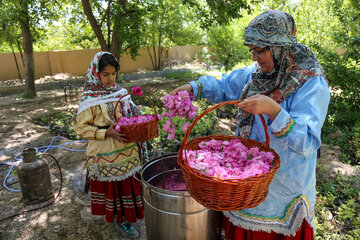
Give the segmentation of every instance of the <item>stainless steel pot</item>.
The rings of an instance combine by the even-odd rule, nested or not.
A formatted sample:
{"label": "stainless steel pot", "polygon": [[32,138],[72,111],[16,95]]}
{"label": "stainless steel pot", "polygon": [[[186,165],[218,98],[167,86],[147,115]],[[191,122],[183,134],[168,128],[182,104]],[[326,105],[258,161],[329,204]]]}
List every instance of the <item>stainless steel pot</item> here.
{"label": "stainless steel pot", "polygon": [[177,163],[177,153],[170,153],[161,156],[155,157],[144,165],[141,174],[142,180],[143,196],[145,211],[145,218],[147,239],[152,240],[205,240],[218,239],[220,230],[220,213],[206,208],[193,199],[187,191],[173,191],[165,187],[169,181],[176,181],[181,184],[185,182],[182,176],[181,170]]}

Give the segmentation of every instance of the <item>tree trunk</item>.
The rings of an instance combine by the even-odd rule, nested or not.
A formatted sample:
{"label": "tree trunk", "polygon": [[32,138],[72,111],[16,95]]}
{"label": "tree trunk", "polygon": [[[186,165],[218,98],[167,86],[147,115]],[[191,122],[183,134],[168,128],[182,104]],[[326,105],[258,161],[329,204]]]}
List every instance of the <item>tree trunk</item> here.
{"label": "tree trunk", "polygon": [[156,47],[154,43],[153,42],[153,47],[152,45],[154,57],[155,66],[154,70],[156,71],[158,67],[157,64],[157,58]]}
{"label": "tree trunk", "polygon": [[17,47],[19,51],[21,58],[23,66],[24,67],[25,66],[24,62],[23,51],[22,53],[23,50],[19,41],[18,39],[17,42]]}
{"label": "tree trunk", "polygon": [[25,76],[25,85],[26,87],[25,91],[25,95],[29,97],[33,97],[36,96],[35,81],[34,59],[33,46],[33,41],[29,24],[27,15],[25,18],[20,20],[21,29],[22,33],[23,41],[24,56]]}
{"label": "tree trunk", "polygon": [[229,65],[228,67],[230,60],[231,56],[232,57],[231,53],[228,53],[227,57],[224,62],[224,66],[226,71],[230,70],[229,69]]}
{"label": "tree trunk", "polygon": [[117,30],[114,30],[114,31],[112,35],[111,46],[111,50],[110,50],[113,55],[119,60],[120,51],[119,44],[119,36],[117,32]]}
{"label": "tree trunk", "polygon": [[16,56],[16,55],[13,48],[12,47],[12,51],[13,55],[17,70],[19,79],[20,79],[21,82],[22,80],[22,78],[18,63]]}
{"label": "tree trunk", "polygon": [[90,0],[82,0],[82,4],[84,11],[85,14],[90,23],[91,26],[98,40],[102,50],[105,51],[111,51],[110,46],[107,45],[105,39],[101,30],[101,25],[99,25],[93,14],[89,1]]}
{"label": "tree trunk", "polygon": [[150,49],[147,45],[147,49],[152,65],[153,69],[155,69],[155,64],[152,56],[150,50]]}
{"label": "tree trunk", "polygon": [[152,35],[152,45],[154,57],[154,62],[155,64],[153,69],[156,70],[157,70],[157,58],[155,46],[155,41],[154,32]]}
{"label": "tree trunk", "polygon": [[162,66],[161,65],[162,58],[161,47],[161,40],[162,36],[161,31],[159,31],[159,35],[158,38],[159,36],[158,45],[158,69],[156,70],[160,70]]}

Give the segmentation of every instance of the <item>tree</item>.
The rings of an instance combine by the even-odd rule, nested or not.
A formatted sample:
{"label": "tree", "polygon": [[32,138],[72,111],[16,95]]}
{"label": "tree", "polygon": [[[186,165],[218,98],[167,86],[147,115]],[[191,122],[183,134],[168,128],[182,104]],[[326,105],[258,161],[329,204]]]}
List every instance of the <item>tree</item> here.
{"label": "tree", "polygon": [[[144,26],[151,24],[156,24],[151,28],[153,32],[146,35],[150,37],[145,40],[146,45],[150,47],[158,47],[157,51],[161,51],[161,46],[164,42],[164,37],[171,37],[171,32],[185,24],[184,20],[180,11],[174,12],[175,8],[182,9],[189,7],[191,11],[195,12],[193,22],[199,21],[203,29],[207,28],[216,23],[223,24],[227,23],[234,19],[241,17],[241,11],[245,10],[250,12],[250,5],[244,0],[221,0],[223,1],[213,0],[202,1],[196,0],[166,1],[140,0],[119,0],[115,1],[109,0],[105,6],[102,1],[96,0],[82,0],[84,12],[94,31],[102,50],[109,51],[118,57],[128,50],[134,59],[140,47],[142,38],[141,35],[144,31]],[[158,69],[161,64],[161,52],[157,52],[157,59],[153,54],[153,59],[154,67]],[[179,7],[181,2],[184,6],[183,8]],[[174,22],[176,18],[179,22]],[[176,13],[180,16],[175,17]]]}
{"label": "tree", "polygon": [[240,31],[237,27],[235,23],[231,25],[220,25],[211,27],[207,32],[207,45],[210,49],[212,53],[212,60],[224,66],[226,71],[230,70],[237,63],[244,59],[248,57],[247,50],[243,43],[243,38],[240,34],[244,31]]}
{"label": "tree", "polygon": [[[28,97],[32,97],[36,96],[35,79],[34,80],[35,72],[34,64],[33,41],[39,39],[41,35],[40,30],[42,29],[40,20],[54,20],[59,16],[58,11],[60,6],[57,1],[47,1],[43,0],[39,1],[31,0],[5,0],[0,5],[0,10],[2,17],[2,23],[12,29],[21,29],[21,39],[22,47],[24,50],[24,59],[23,57],[25,72],[25,87],[26,85],[24,96]],[[14,41],[14,39],[8,39],[10,46]]]}
{"label": "tree", "polygon": [[[21,73],[19,68],[19,64],[16,57],[15,53],[15,49],[17,49],[21,55],[21,59],[23,59],[22,49],[19,40],[21,37],[21,31],[15,27],[11,25],[7,25],[7,23],[4,19],[0,22],[2,30],[1,32],[0,30],[0,42],[4,43],[8,43],[7,44],[2,46],[2,48],[6,51],[10,51],[13,53],[14,59],[17,69],[19,79],[22,79]],[[23,65],[24,61],[22,61]]]}
{"label": "tree", "polygon": [[219,25],[227,24],[233,20],[243,17],[242,11],[247,11],[248,14],[251,13],[251,6],[248,1],[240,0],[208,0],[204,1],[194,0],[182,0],[182,2],[192,8],[197,14],[197,18],[200,22],[202,28],[206,29],[215,24],[221,24]]}
{"label": "tree", "polygon": [[46,36],[39,41],[34,48],[36,52],[37,51],[67,50],[83,49],[92,48],[98,48],[99,44],[90,24],[84,15],[81,1],[76,1],[68,4],[64,3],[63,6],[64,10],[63,15],[55,24],[46,26]]}
{"label": "tree", "polygon": [[244,33],[245,27],[249,24],[252,19],[260,13],[259,6],[254,5],[250,14],[245,13],[242,18],[237,19],[227,24],[221,24],[214,25],[208,28],[205,34],[204,38],[206,47],[202,51],[198,53],[199,59],[200,61],[204,61],[207,65],[210,63],[214,64],[221,65],[225,68],[225,71],[229,71],[236,65],[241,62],[243,64],[251,61],[251,56],[248,51],[248,47],[244,45]]}
{"label": "tree", "polygon": [[115,55],[118,59],[120,55],[128,50],[133,58],[137,55],[138,50],[140,47],[140,25],[142,24],[143,16],[145,12],[144,8],[147,5],[141,5],[141,1],[133,1],[121,0],[115,1],[109,0],[105,8],[101,1],[93,0],[82,0],[82,4],[84,12],[98,40],[100,46],[103,51],[108,51]]}
{"label": "tree", "polygon": [[154,4],[147,13],[144,26],[143,27],[142,44],[147,48],[154,70],[160,70],[163,66],[163,50],[175,45],[194,44],[198,43],[202,41],[202,36],[204,32],[202,31],[197,23],[193,21],[194,17],[194,13],[181,4],[181,0],[164,0],[162,1],[155,1]]}

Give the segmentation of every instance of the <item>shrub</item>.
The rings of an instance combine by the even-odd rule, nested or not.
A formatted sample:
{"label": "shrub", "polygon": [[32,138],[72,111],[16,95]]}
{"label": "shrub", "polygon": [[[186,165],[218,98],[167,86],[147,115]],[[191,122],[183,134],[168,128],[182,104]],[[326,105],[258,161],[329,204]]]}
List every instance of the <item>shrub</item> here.
{"label": "shrub", "polygon": [[50,131],[56,134],[57,135],[66,137],[74,140],[79,139],[75,131],[76,125],[76,111],[78,111],[74,108],[70,108],[70,109],[60,111],[52,110],[48,113],[44,114],[38,114],[32,119],[34,123],[35,123],[42,126],[48,127]]}
{"label": "shrub", "polygon": [[[165,124],[165,117],[159,123],[161,131],[159,137],[151,140],[149,142],[151,146],[149,146],[150,150],[152,148],[162,149],[163,152],[175,152],[179,151],[185,134],[182,130],[182,126],[184,122],[188,122],[191,120],[181,118],[177,117],[172,119],[172,121],[176,128],[176,132],[174,140],[170,141],[167,139],[168,133],[167,133],[161,129]],[[188,140],[194,137],[213,135],[216,131],[213,123],[217,121],[216,112],[211,112],[200,119],[198,123],[196,123],[192,131]],[[198,113],[202,112],[208,108],[209,104],[206,100],[202,100],[194,103],[198,108]],[[144,114],[153,114],[153,110],[147,106],[142,108]],[[157,110],[160,115],[165,111],[166,111],[165,107]]]}
{"label": "shrub", "polygon": [[330,177],[327,171],[326,171],[318,165],[317,176],[317,183],[316,187],[317,193],[317,201],[315,207],[315,218],[316,216],[315,224],[316,226],[315,239],[359,239],[360,235],[360,219],[359,215],[360,207],[360,202],[358,198],[360,193],[358,185],[359,178],[355,176],[345,176],[339,173],[337,173],[335,177]]}
{"label": "shrub", "polygon": [[[326,72],[328,81],[331,88],[332,94],[328,112],[328,116],[323,127],[323,139],[326,144],[337,145],[342,149],[342,161],[354,165],[358,164],[359,154],[359,145],[360,113],[359,109],[360,101],[359,95],[360,89],[360,67],[356,58],[350,47],[342,55],[321,48],[318,46],[314,46],[318,50],[321,63]],[[342,133],[340,137],[336,139],[331,139],[327,136],[336,130],[340,130]]]}

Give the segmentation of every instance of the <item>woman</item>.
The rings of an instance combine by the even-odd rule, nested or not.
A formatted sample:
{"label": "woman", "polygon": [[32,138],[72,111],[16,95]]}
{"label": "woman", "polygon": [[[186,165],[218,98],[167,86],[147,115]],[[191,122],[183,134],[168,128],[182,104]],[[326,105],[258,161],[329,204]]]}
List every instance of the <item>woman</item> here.
{"label": "woman", "polygon": [[223,75],[222,81],[209,76],[204,76],[188,84],[176,88],[171,94],[175,94],[181,90],[193,91],[194,99],[207,98],[214,103],[231,100],[243,100],[238,106],[239,110],[236,118],[238,122],[236,136],[254,139],[259,142],[265,142],[264,130],[258,114],[263,114],[270,131],[271,147],[280,155],[281,165],[269,187],[269,191],[265,200],[258,206],[254,208],[223,212],[222,239],[313,239],[315,192],[316,174],[315,176],[317,149],[320,145],[321,128],[325,119],[330,98],[327,82],[322,68],[311,51],[304,45],[297,43],[295,22],[291,15],[281,11],[270,10],[254,18],[245,30],[245,45],[249,46],[255,65],[233,71],[229,76]]}
{"label": "woman", "polygon": [[123,115],[128,116],[141,114],[139,110],[131,100],[129,96],[122,98],[118,105],[119,107],[115,109],[116,103],[119,98],[127,94],[127,90],[121,87],[115,82],[119,68],[118,60],[111,53],[105,52],[98,52],[94,57],[88,69],[80,105],[78,110],[76,131],[79,136],[89,141],[86,152],[88,169],[90,179],[91,203],[91,210],[93,215],[106,215],[106,222],[112,222],[115,218],[117,226],[126,238],[135,238],[139,236],[138,231],[128,222],[134,222],[144,217],[140,183],[134,178],[134,174],[140,169],[139,149],[136,143],[127,143],[123,134],[113,130],[116,125],[115,121],[114,110],[117,116]]}

